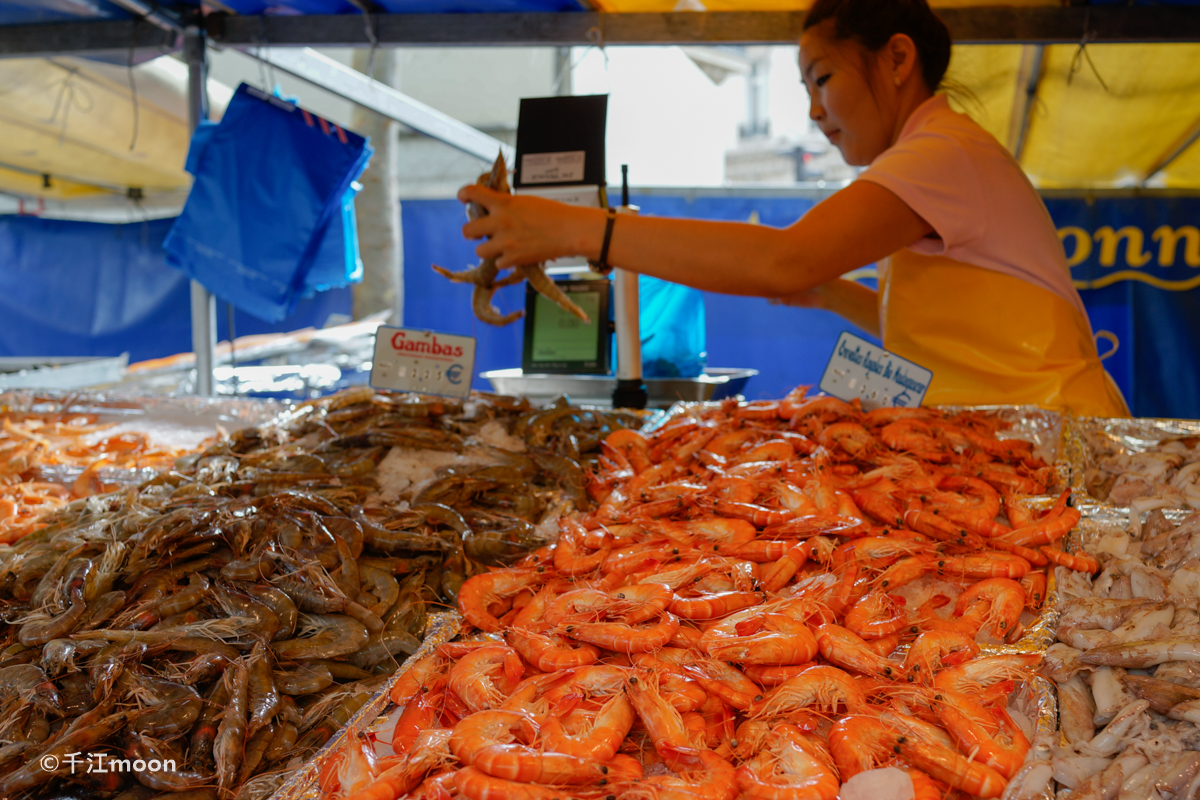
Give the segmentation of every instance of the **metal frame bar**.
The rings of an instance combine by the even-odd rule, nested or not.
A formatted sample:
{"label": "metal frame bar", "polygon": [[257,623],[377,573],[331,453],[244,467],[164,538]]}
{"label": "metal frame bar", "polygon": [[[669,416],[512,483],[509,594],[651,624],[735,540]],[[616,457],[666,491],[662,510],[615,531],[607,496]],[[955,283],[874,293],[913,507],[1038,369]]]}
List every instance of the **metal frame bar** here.
{"label": "metal frame bar", "polygon": [[1018,85],[1014,100],[1014,106],[1010,124],[1009,147],[1016,161],[1020,163],[1027,139],[1032,118],[1031,113],[1044,70],[1044,45],[1026,45],[1022,57],[1021,67],[1018,74]]}
{"label": "metal frame bar", "polygon": [[410,97],[349,67],[308,48],[255,48],[246,54],[400,123],[489,163],[502,151],[508,164],[513,162],[514,150],[511,146]]}
{"label": "metal frame bar", "polygon": [[[214,392],[214,381],[215,351],[217,335],[216,316],[216,298],[200,283],[192,279],[190,283],[190,301],[193,351],[195,355],[196,383],[195,394],[202,396],[211,396]],[[187,28],[184,33],[184,55],[188,68],[188,93],[189,127],[193,131],[208,117],[206,39],[204,33],[198,28]]]}
{"label": "metal frame bar", "polygon": [[1197,119],[1184,135],[1173,144],[1147,171],[1145,177],[1141,180],[1140,185],[1145,187],[1148,182],[1181,156],[1200,139],[1200,119]]}
{"label": "metal frame bar", "polygon": [[[372,14],[378,45],[408,46],[509,45],[540,45],[544,46],[718,43],[794,43],[800,34],[804,12],[778,12],[558,13],[420,14]],[[957,43],[1078,43],[1087,31],[1092,42],[1200,42],[1200,10],[1193,6],[983,7],[938,9]],[[128,53],[129,48],[162,50],[164,32],[138,21],[90,21],[6,26],[0,41],[0,57],[24,57],[51,54],[83,54]],[[238,16],[215,12],[204,17],[208,34],[214,43],[230,46],[371,46],[362,15],[276,16]]]}
{"label": "metal frame bar", "polygon": [[[382,14],[375,17],[378,42],[384,45],[542,45],[546,46],[639,44],[734,43],[795,43],[801,31],[805,12],[746,12],[586,13]],[[1200,13],[1192,6],[1146,6],[1054,7],[949,7],[938,11],[957,43],[1078,43],[1086,32],[1094,42],[1145,42],[1200,41]],[[249,45],[263,40],[279,46],[369,46],[360,16],[237,17],[211,14],[206,18],[212,40],[229,45]]]}

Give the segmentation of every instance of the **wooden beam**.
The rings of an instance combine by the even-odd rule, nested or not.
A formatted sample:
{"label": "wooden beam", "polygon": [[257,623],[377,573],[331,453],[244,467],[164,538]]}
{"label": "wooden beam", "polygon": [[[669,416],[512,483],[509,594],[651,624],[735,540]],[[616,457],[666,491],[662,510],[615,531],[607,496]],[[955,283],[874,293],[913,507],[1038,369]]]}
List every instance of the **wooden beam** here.
{"label": "wooden beam", "polygon": [[[599,44],[628,45],[795,43],[802,29],[804,12],[748,12],[436,14],[389,14],[376,17],[380,44],[404,46],[505,45],[558,46]],[[956,43],[1076,43],[1088,32],[1092,42],[1200,42],[1200,8],[1184,6],[1108,6],[1087,8],[1050,6],[1044,7],[975,7],[939,9]],[[210,35],[219,42],[237,46],[263,42],[278,46],[367,46],[362,20],[358,15],[243,17],[209,15]]]}
{"label": "wooden beam", "polygon": [[[710,12],[628,13],[562,12],[558,13],[372,14],[379,44],[395,46],[526,46],[728,44],[789,44],[799,39],[804,12]],[[1016,43],[1037,44],[1076,43],[1088,32],[1092,42],[1200,42],[1200,6],[1152,6],[1034,7],[968,7],[939,9],[957,43]],[[71,54],[90,55],[128,52],[131,42],[136,49],[174,49],[177,43],[163,41],[170,35],[147,24],[128,21],[91,21],[5,26],[0,37],[0,58]],[[362,14],[298,16],[241,16],[215,12],[205,17],[208,34],[217,43],[232,46],[370,46]]]}
{"label": "wooden beam", "polygon": [[4,26],[0,27],[0,58],[13,57],[47,57],[57,55],[116,56],[125,59],[133,48],[135,62],[176,50],[181,46],[177,35],[144,21],[113,21],[63,22]]}

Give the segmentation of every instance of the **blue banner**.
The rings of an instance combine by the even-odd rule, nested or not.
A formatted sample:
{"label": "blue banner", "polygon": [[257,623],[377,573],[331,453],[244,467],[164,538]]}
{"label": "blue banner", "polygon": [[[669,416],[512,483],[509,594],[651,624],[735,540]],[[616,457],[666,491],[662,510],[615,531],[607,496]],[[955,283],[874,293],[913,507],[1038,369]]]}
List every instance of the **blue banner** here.
{"label": "blue banner", "polygon": [[[1200,198],[1139,197],[1135,198],[1051,198],[1045,201],[1058,228],[1094,330],[1110,332],[1120,343],[1117,353],[1103,362],[1128,400],[1134,415],[1200,418],[1200,216]],[[708,366],[754,368],[761,373],[746,386],[749,398],[778,397],[797,384],[816,384],[842,330],[867,336],[830,312],[774,306],[761,299],[705,293]],[[470,311],[470,287],[447,283],[425,266],[433,262],[458,270],[477,263],[472,244],[461,238],[465,218],[461,204],[451,200],[411,200],[403,203],[406,280],[406,324],[458,333],[469,332],[480,337],[477,364],[479,371],[517,366],[520,362],[521,326],[498,329],[476,322]],[[756,222],[781,227],[791,224],[812,206],[812,200],[795,197],[635,196],[631,199],[648,215]],[[519,286],[500,291],[496,304],[504,313],[522,307]],[[1099,342],[1102,355],[1113,346],[1107,341]],[[476,380],[476,388],[490,389],[485,381]]]}
{"label": "blue banner", "polygon": [[[0,356],[116,356],[129,351],[131,362],[167,356],[192,350],[189,280],[185,275],[167,265],[163,242],[174,218],[118,225],[43,219],[25,216],[0,216]],[[349,288],[320,293],[314,298],[301,301],[295,313],[277,323],[267,323],[239,310],[234,317],[237,336],[322,326],[331,313],[349,314],[352,294]],[[227,339],[226,306],[219,303],[218,338]]]}
{"label": "blue banner", "polygon": [[[1135,416],[1200,418],[1200,293],[1200,197],[1141,196],[1120,198],[1046,198],[1046,203],[1059,231],[1076,286],[1080,291],[1095,331],[1108,330],[1121,342],[1116,354],[1103,362],[1125,394]],[[1101,343],[1102,355],[1108,345]]]}

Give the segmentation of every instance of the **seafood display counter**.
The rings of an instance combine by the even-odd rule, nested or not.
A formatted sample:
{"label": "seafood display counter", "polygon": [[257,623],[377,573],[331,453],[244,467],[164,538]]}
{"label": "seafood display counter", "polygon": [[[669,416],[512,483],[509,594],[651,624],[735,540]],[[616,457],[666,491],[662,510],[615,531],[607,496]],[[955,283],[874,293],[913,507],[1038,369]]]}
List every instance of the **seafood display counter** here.
{"label": "seafood display counter", "polygon": [[[539,410],[516,398],[478,396],[465,403],[359,389],[287,409],[259,427],[243,428],[187,455],[145,450],[125,465],[135,472],[153,460],[156,473],[108,494],[92,492],[37,518],[11,546],[0,547],[0,636],[0,699],[7,711],[0,730],[0,798],[49,796],[74,783],[85,793],[192,792],[194,796],[267,796],[354,716],[390,677],[399,659],[420,647],[434,609],[454,603],[464,579],[546,543],[564,512],[584,503],[584,465],[611,431],[643,422],[637,413],[587,411],[559,403]],[[95,429],[99,420],[73,417],[80,403],[66,402],[31,430],[29,411],[13,411],[5,428],[46,443],[52,426]],[[147,769],[87,771],[88,760],[123,759]],[[121,452],[108,436],[98,453]],[[80,475],[98,472],[95,460]]]}
{"label": "seafood display counter", "polygon": [[[1195,422],[1078,419],[1028,407],[862,410],[800,389],[779,401],[684,403],[656,414],[581,408],[561,400],[537,409],[521,398],[478,394],[463,402],[358,389],[298,405],[179,454],[165,443],[121,438],[137,427],[100,429],[94,399],[8,398],[11,485],[63,473],[81,496],[27,522],[0,551],[0,797],[99,796],[429,798],[937,798],[971,797],[1177,800],[1200,793],[1200,552],[1188,489]],[[122,759],[146,769],[87,773],[87,759]],[[38,474],[18,469],[36,450]]]}
{"label": "seafood display counter", "polygon": [[1080,517],[1068,503],[1067,474],[1034,453],[1058,454],[1063,418],[1033,408],[862,413],[832,398],[806,398],[801,391],[781,402],[683,405],[641,432],[622,431],[609,436],[589,491],[596,509],[562,522],[558,541],[507,568],[472,577],[463,585],[458,604],[467,626],[463,636],[408,664],[389,689],[389,713],[360,719],[339,745],[318,756],[320,781],[282,796],[410,797],[825,797],[1000,796],[1021,767],[1031,740],[1042,741],[1055,729],[1054,693],[1035,670],[1053,636],[1052,615],[1042,604],[1054,591],[1051,564],[1079,565],[1063,538]]}

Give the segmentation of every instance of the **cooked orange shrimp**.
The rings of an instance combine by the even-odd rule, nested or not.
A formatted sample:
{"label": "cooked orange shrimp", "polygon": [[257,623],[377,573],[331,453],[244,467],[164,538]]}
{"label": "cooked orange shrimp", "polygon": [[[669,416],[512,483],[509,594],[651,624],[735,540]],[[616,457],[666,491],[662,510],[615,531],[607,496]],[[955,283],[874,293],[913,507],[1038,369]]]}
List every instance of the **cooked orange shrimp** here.
{"label": "cooked orange shrimp", "polygon": [[901,755],[919,769],[932,777],[968,794],[983,798],[999,797],[1007,784],[1006,778],[986,765],[968,759],[951,749],[925,742],[901,745]]}
{"label": "cooked orange shrimp", "polygon": [[820,653],[827,661],[846,670],[882,678],[897,678],[901,672],[901,665],[881,656],[869,648],[869,644],[851,630],[841,626],[826,623],[816,628],[816,639]]}
{"label": "cooked orange shrimp", "polygon": [[754,592],[728,591],[688,597],[676,595],[668,610],[684,619],[703,620],[715,619],[746,608],[759,605],[763,599],[762,593]]}
{"label": "cooked orange shrimp", "polygon": [[859,421],[862,417],[862,410],[833,396],[817,396],[801,403],[785,400],[781,405],[781,416],[787,414],[792,429],[811,435],[817,434],[828,425],[837,421]]}
{"label": "cooked orange shrimp", "polygon": [[974,580],[996,577],[1019,579],[1026,575],[1033,567],[1027,560],[1017,555],[1005,552],[986,551],[981,553],[941,558],[937,562],[937,569],[946,575]]}
{"label": "cooked orange shrimp", "polygon": [[1031,744],[1003,709],[988,709],[967,695],[939,688],[932,704],[933,711],[962,751],[972,753],[972,759],[982,762],[1007,778],[1011,778],[1022,765]]}
{"label": "cooked orange shrimp", "polygon": [[835,800],[840,784],[831,767],[813,754],[812,747],[794,725],[780,724],[772,730],[761,752],[744,763],[737,771],[738,784],[743,791],[752,797],[767,800],[789,800],[800,797],[810,800]]}
{"label": "cooked orange shrimp", "polygon": [[954,453],[945,441],[937,438],[935,431],[926,421],[910,416],[891,423],[882,428],[879,435],[884,444],[893,450],[910,453],[925,461],[932,463],[946,463]]}
{"label": "cooked orange shrimp", "polygon": [[611,759],[624,741],[634,723],[635,711],[627,696],[622,691],[610,697],[595,714],[587,714],[585,724],[579,725],[578,720],[549,715],[542,726],[542,741],[546,748],[552,751],[603,762]]}
{"label": "cooked orange shrimp", "polygon": [[1067,553],[1055,547],[1044,546],[1039,549],[1049,560],[1058,565],[1073,570],[1094,574],[1100,571],[1100,563],[1094,556],[1081,552]]}
{"label": "cooked orange shrimp", "polygon": [[541,671],[555,671],[594,664],[599,658],[599,650],[591,645],[575,642],[565,637],[548,633],[549,625],[543,619],[546,608],[556,593],[555,587],[545,585],[513,619],[511,628],[505,632],[505,640],[530,663]]}
{"label": "cooked orange shrimp", "polygon": [[646,438],[636,431],[627,428],[614,431],[605,438],[604,444],[620,453],[636,473],[640,473],[651,466],[650,453],[650,445]]}
{"label": "cooked orange shrimp", "polygon": [[1046,596],[1047,584],[1047,576],[1044,571],[1039,570],[1030,572],[1021,578],[1019,582],[1026,592],[1026,607],[1031,611],[1036,613],[1040,608]]}
{"label": "cooked orange shrimp", "polygon": [[570,576],[583,574],[596,571],[612,551],[613,537],[605,531],[601,532],[600,548],[592,548],[593,552],[586,554],[584,540],[588,532],[579,522],[569,517],[564,517],[559,520],[560,535],[554,547],[553,565],[561,574]]}
{"label": "cooked orange shrimp", "polygon": [[407,703],[398,718],[392,732],[391,745],[394,752],[400,755],[407,754],[422,731],[434,727],[441,714],[444,703],[446,678],[439,676],[420,693]]}
{"label": "cooked orange shrimp", "polygon": [[665,648],[654,655],[672,663],[680,664],[682,672],[697,681],[707,692],[739,710],[745,710],[756,700],[762,697],[758,686],[742,672],[731,664],[717,659],[701,657],[695,654],[671,648]]}
{"label": "cooked orange shrimp", "polygon": [[707,630],[701,638],[701,643],[707,653],[717,659],[747,664],[788,665],[811,661],[817,653],[817,643],[807,625],[785,613],[773,613],[770,607],[760,607],[731,615]]}
{"label": "cooked orange shrimp", "polygon": [[714,454],[725,457],[731,456],[749,444],[763,437],[763,433],[756,428],[750,427],[743,427],[724,433],[718,434],[709,441],[703,449]]}
{"label": "cooked orange shrimp", "polygon": [[454,773],[454,786],[461,795],[472,800],[561,800],[568,796],[561,788],[511,781],[489,775],[473,767],[466,767]]}
{"label": "cooked orange shrimp", "polygon": [[694,742],[682,717],[660,693],[651,673],[639,672],[630,677],[627,692],[659,755],[669,767],[684,774],[679,777],[660,776],[647,779],[627,789],[623,796],[631,798],[701,798],[705,800],[732,800],[738,793],[733,765]]}
{"label": "cooked orange shrimp", "polygon": [[882,447],[873,435],[863,426],[854,422],[838,422],[825,427],[817,436],[818,443],[828,449],[836,457],[843,455],[853,460],[868,460]]}
{"label": "cooked orange shrimp", "polygon": [[760,490],[757,484],[743,477],[725,475],[710,481],[704,493],[716,499],[737,503],[753,503],[757,499]]}
{"label": "cooked orange shrimp", "polygon": [[907,617],[903,610],[903,599],[878,592],[867,592],[845,613],[844,626],[862,638],[880,638],[897,632],[909,624]]}
{"label": "cooked orange shrimp", "polygon": [[1053,544],[1072,530],[1079,522],[1081,514],[1077,508],[1065,508],[1061,514],[1049,515],[1025,527],[1016,529],[1004,534],[1000,538],[1005,542],[1026,547],[1035,547]]}
{"label": "cooked orange shrimp", "polygon": [[812,540],[804,542],[798,543],[789,548],[778,560],[764,568],[761,581],[763,588],[768,592],[777,592],[789,583],[807,562]]}
{"label": "cooked orange shrimp", "polygon": [[507,569],[476,575],[466,580],[459,591],[459,607],[464,619],[482,630],[490,632],[498,631],[503,628],[503,623],[487,611],[490,605],[542,583],[546,577],[534,567],[522,569]]}
{"label": "cooked orange shrimp", "polygon": [[571,623],[554,630],[579,641],[626,654],[648,652],[663,646],[673,638],[679,628],[679,619],[673,614],[663,613],[657,622],[649,622],[635,626],[619,622],[583,623]]}
{"label": "cooked orange shrimp", "polygon": [[1032,675],[1032,668],[1039,664],[1042,658],[1041,654],[1011,654],[977,658],[942,670],[934,677],[933,686],[968,695],[978,695],[985,689],[1003,681],[1016,680],[1026,680]]}
{"label": "cooked orange shrimp", "polygon": [[473,713],[496,707],[504,700],[522,677],[524,670],[519,654],[512,648],[499,644],[479,648],[461,658],[449,672],[447,686]]}
{"label": "cooked orange shrimp", "polygon": [[960,594],[955,607],[955,615],[961,617],[968,616],[979,621],[981,626],[991,623],[991,632],[998,639],[1012,638],[1017,629],[1017,625],[1025,605],[1025,591],[1018,582],[1006,578],[990,578],[976,583]]}
{"label": "cooked orange shrimp", "polygon": [[872,769],[894,757],[899,735],[873,715],[852,714],[843,717],[835,722],[829,732],[828,743],[831,756],[843,783],[861,772]]}
{"label": "cooked orange shrimp", "polygon": [[939,558],[933,555],[915,555],[900,560],[883,571],[873,582],[873,587],[882,590],[893,590],[919,579],[925,575],[937,570]]}
{"label": "cooked orange shrimp", "polygon": [[979,647],[972,638],[962,633],[951,631],[927,631],[920,634],[910,647],[904,663],[904,671],[910,681],[927,684],[932,682],[935,674],[944,667],[953,666],[978,655]]}
{"label": "cooked orange shrimp", "polygon": [[768,692],[761,701],[755,703],[749,711],[753,717],[767,717],[785,715],[791,712],[812,707],[826,708],[833,712],[843,705],[849,713],[858,713],[867,707],[866,696],[852,676],[840,669],[826,666],[814,666],[792,678]]}
{"label": "cooked orange shrimp", "polygon": [[582,588],[566,592],[549,602],[545,609],[543,618],[550,627],[576,621],[612,620],[632,624],[638,624],[657,617],[671,605],[676,596],[669,587],[660,583],[646,583],[626,585],[608,592],[597,589]]}

